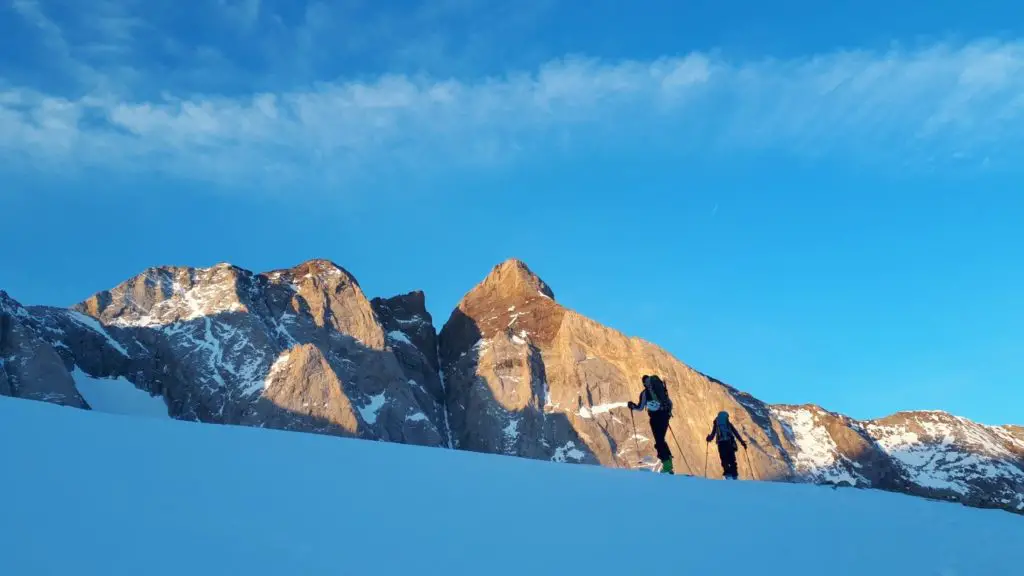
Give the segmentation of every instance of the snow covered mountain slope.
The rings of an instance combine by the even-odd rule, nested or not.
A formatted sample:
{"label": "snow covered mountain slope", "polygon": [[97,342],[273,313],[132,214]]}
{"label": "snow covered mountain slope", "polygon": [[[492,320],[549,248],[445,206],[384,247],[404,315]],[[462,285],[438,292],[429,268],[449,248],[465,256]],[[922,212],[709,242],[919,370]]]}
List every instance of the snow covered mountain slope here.
{"label": "snow covered mountain slope", "polygon": [[901,491],[932,498],[958,501],[974,506],[1003,508],[1014,512],[1024,512],[1024,441],[1015,436],[1012,427],[986,426],[940,411],[901,412],[885,418],[861,422],[809,405],[805,406],[771,406],[772,414],[784,423],[784,435],[796,446],[792,453],[795,471],[806,480]]}
{"label": "snow covered mountain slope", "polygon": [[[541,461],[281,431],[98,414],[22,399],[0,398],[0,437],[18,439],[0,448],[5,470],[0,531],[0,574],[73,574],[80,576],[363,574],[612,575],[649,573],[719,575],[806,576],[965,576],[1019,574],[1024,521],[1013,515],[882,492],[763,482],[722,482],[588,466],[567,466]],[[639,502],[657,502],[655,514]],[[410,489],[410,471],[415,471],[414,489]]]}
{"label": "snow covered mountain slope", "polygon": [[[660,374],[676,406],[668,440],[678,472],[704,476],[708,434],[714,414],[725,409],[751,446],[739,456],[740,478],[854,485],[1024,513],[1024,432],[1021,428],[984,426],[943,413],[907,412],[865,423],[813,406],[773,406],[695,370],[656,345],[600,324],[556,302],[554,290],[519,260],[501,262],[463,298],[438,334],[420,291],[389,298],[368,299],[353,276],[331,261],[311,260],[289,269],[257,273],[226,264],[206,268],[154,267],[69,309],[40,306],[24,307],[0,291],[0,394],[42,400],[104,412],[300,431],[609,467],[654,469],[657,465],[646,414],[631,416],[625,402],[638,399],[642,374]],[[706,475],[721,476],[714,447],[710,447]]]}

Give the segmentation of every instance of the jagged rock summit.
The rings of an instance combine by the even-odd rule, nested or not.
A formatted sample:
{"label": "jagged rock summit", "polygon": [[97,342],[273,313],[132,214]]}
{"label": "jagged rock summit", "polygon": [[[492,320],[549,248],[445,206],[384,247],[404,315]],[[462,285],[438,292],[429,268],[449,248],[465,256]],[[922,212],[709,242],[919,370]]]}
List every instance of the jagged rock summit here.
{"label": "jagged rock summit", "polygon": [[[563,462],[652,469],[656,466],[647,414],[630,414],[625,402],[638,399],[642,374],[660,374],[676,407],[668,439],[678,473],[705,474],[706,437],[714,415],[724,408],[751,446],[739,455],[740,477],[885,489],[1024,513],[1024,429],[1018,426],[985,426],[942,412],[901,412],[879,420],[859,421],[812,405],[770,405],[689,367],[657,345],[606,327],[556,302],[553,290],[521,260],[507,259],[464,295],[438,334],[421,291],[369,300],[353,275],[330,260],[313,259],[292,268],[256,273],[225,263],[206,268],[164,266],[149,269],[68,309],[21,305],[0,291],[0,393],[96,410],[135,413],[144,404],[147,414],[213,423],[267,427],[459,449]],[[707,465],[708,476],[721,477],[713,447]]]}
{"label": "jagged rock summit", "polygon": [[509,297],[516,296],[532,296],[535,292],[552,300],[556,299],[554,293],[548,285],[528,267],[526,263],[516,258],[511,258],[495,266],[488,275],[476,288],[485,291],[491,290],[496,293]]}
{"label": "jagged rock summit", "polygon": [[[151,268],[109,290],[98,293],[72,308],[30,307],[32,333],[49,342],[63,363],[64,372],[104,381],[126,380],[139,389],[164,399],[170,417],[215,423],[273,427],[437,446],[448,445],[442,391],[436,366],[433,327],[424,309],[415,317],[387,316],[398,324],[387,329],[381,319],[386,308],[414,295],[371,304],[352,275],[330,261],[317,259],[287,269],[258,274],[224,263],[209,268],[171,267]],[[116,404],[117,400],[100,395],[94,402]],[[110,395],[118,394],[111,384]]]}

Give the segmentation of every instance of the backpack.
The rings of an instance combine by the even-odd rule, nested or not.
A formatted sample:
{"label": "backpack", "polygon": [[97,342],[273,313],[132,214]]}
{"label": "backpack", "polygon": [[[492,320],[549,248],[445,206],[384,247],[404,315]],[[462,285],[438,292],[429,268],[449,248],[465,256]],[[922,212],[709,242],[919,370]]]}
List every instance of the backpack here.
{"label": "backpack", "polygon": [[734,441],[727,412],[722,411],[717,415],[716,422],[718,433],[718,442],[725,442]]}
{"label": "backpack", "polygon": [[667,411],[671,413],[672,409],[672,403],[668,395],[667,388],[663,381],[659,377],[651,375],[648,379],[648,384],[646,388],[648,395],[647,401],[649,410],[658,411],[663,405]]}

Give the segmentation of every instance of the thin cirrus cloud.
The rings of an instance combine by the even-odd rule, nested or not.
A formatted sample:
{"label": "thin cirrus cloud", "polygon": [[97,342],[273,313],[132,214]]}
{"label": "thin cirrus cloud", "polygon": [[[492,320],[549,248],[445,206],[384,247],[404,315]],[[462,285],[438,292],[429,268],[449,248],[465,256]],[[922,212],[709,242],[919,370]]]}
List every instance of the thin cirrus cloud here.
{"label": "thin cirrus cloud", "polygon": [[[904,164],[954,161],[979,166],[998,161],[1013,165],[1024,153],[1024,42],[991,41],[884,51],[843,51],[790,59],[733,60],[707,51],[648,60],[610,60],[572,56],[501,74],[450,76],[387,73],[261,88],[253,91],[139,90],[139,86],[164,86],[161,71],[135,59],[130,66],[108,59],[127,51],[105,50],[103,63],[76,57],[75,46],[65,41],[60,27],[32,0],[17,0],[22,14],[42,37],[40,46],[58,52],[78,90],[62,90],[0,76],[0,147],[9,169],[102,168],[123,171],[154,171],[219,183],[262,182],[347,178],[381,165],[416,169],[505,164],[528,155],[603,145],[638,147],[663,145],[707,154],[766,149],[801,156],[838,155],[859,161]],[[245,78],[246,68],[225,58],[205,58],[201,76]],[[114,14],[108,26],[123,45],[133,29],[156,26]],[[250,30],[259,21],[258,3],[248,2],[226,15]],[[92,45],[115,45],[107,35]]]}

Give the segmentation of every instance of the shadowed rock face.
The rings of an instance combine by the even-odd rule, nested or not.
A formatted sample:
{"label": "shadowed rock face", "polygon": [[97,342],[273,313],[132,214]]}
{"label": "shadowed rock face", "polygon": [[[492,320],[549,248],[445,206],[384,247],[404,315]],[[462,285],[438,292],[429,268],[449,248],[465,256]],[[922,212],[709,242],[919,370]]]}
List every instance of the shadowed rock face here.
{"label": "shadowed rock face", "polygon": [[659,347],[601,325],[557,303],[552,289],[523,263],[513,259],[494,267],[484,280],[466,294],[438,335],[421,291],[369,301],[352,274],[328,260],[311,260],[293,268],[259,274],[225,264],[204,268],[156,267],[68,309],[22,306],[0,291],[0,393],[90,408],[74,379],[83,374],[110,380],[109,394],[129,385],[165,400],[169,416],[180,419],[274,428],[461,449],[564,462],[653,469],[656,464],[647,413],[630,414],[625,402],[638,399],[643,374],[660,374],[676,407],[668,439],[678,473],[705,474],[722,477],[716,450],[703,441],[717,412],[726,410],[751,447],[738,456],[740,477],[878,488],[1024,513],[1024,427],[984,426],[941,412],[902,412],[879,420],[859,421],[813,406],[770,405],[689,367]]}
{"label": "shadowed rock face", "polygon": [[313,344],[305,343],[294,347],[277,357],[265,379],[266,389],[243,419],[242,424],[260,425],[274,428],[325,433],[343,436],[357,436],[360,423],[345,391],[345,386],[321,350]]}
{"label": "shadowed rock face", "polygon": [[42,335],[36,319],[23,307],[4,292],[0,290],[0,394],[82,408],[88,407],[76,389],[73,380],[63,364],[61,357],[47,339]]}

